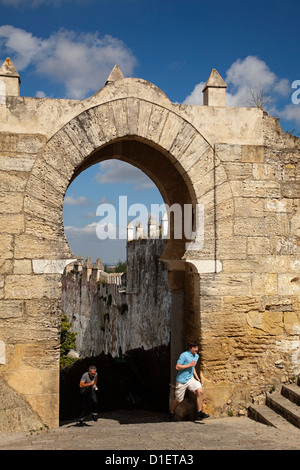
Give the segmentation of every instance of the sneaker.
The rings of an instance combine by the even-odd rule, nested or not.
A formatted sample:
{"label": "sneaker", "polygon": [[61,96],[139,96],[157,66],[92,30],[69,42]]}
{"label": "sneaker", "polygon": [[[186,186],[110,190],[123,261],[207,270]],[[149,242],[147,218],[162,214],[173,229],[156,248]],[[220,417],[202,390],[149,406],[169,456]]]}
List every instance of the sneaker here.
{"label": "sneaker", "polygon": [[83,419],[80,419],[79,422],[79,426],[82,427],[84,426],[84,422]]}
{"label": "sneaker", "polygon": [[209,417],[209,414],[204,413],[203,411],[199,411],[197,414],[197,416],[195,421],[202,421],[204,419]]}
{"label": "sneaker", "polygon": [[96,416],[98,415],[93,413],[92,415],[92,419],[95,421],[97,421],[98,417]]}
{"label": "sneaker", "polygon": [[169,421],[174,421],[175,415],[175,413],[173,413],[169,412]]}

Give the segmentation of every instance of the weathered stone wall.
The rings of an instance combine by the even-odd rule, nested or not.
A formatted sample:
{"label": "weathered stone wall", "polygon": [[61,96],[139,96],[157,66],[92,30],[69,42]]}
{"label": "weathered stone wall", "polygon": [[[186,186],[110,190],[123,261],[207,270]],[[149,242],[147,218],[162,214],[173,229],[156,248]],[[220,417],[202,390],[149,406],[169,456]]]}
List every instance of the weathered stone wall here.
{"label": "weathered stone wall", "polygon": [[76,344],[76,350],[81,357],[95,356],[103,353],[118,357],[122,353],[142,347],[146,350],[161,346],[168,346],[170,341],[170,293],[168,289],[167,269],[159,258],[167,241],[159,239],[132,240],[127,245],[127,267],[126,284],[120,285],[121,276],[108,275],[103,271],[96,268],[88,270],[85,266],[80,270],[68,270],[63,277],[62,286],[62,310],[68,317],[72,325],[72,331],[77,333]]}
{"label": "weathered stone wall", "polygon": [[264,402],[264,393],[279,383],[288,381],[300,372],[300,314],[299,305],[300,283],[300,227],[299,140],[283,133],[277,121],[265,114],[263,118],[264,132],[264,146],[216,145],[216,155],[223,165],[222,172],[217,169],[216,194],[216,258],[222,262],[222,272],[200,277],[201,326],[203,342],[202,354],[204,383],[210,388],[211,400],[214,409],[222,409],[227,402],[226,409],[236,412],[245,412],[249,396],[255,402]]}
{"label": "weathered stone wall", "polygon": [[[43,242],[46,236],[41,220],[28,217],[24,212],[24,192],[38,151],[45,142],[45,136],[13,133],[0,133],[0,199],[1,203],[0,230],[0,334],[2,345],[2,351],[0,363],[0,376],[7,384],[11,398],[19,393],[20,397],[15,404],[11,403],[11,413],[7,430],[14,430],[27,423],[28,429],[36,429],[37,418],[34,413],[38,413],[41,422],[50,426],[56,425],[58,413],[57,395],[59,384],[59,371],[57,366],[59,358],[61,275],[50,269],[43,272],[36,269],[32,258],[43,258]],[[13,411],[14,407],[20,411],[19,415]],[[23,411],[27,402],[28,410]]]}

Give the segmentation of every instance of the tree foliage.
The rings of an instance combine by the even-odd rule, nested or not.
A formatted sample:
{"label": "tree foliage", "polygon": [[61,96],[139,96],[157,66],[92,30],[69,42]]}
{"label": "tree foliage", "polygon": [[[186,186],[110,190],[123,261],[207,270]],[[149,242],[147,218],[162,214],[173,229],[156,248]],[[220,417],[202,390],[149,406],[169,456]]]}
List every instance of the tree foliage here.
{"label": "tree foliage", "polygon": [[69,365],[74,362],[74,358],[67,357],[68,352],[72,349],[75,349],[76,345],[76,339],[77,333],[72,332],[70,331],[72,324],[68,320],[67,315],[61,315],[61,332],[60,355],[60,367],[63,368]]}
{"label": "tree foliage", "polygon": [[109,273],[125,273],[127,269],[127,265],[126,261],[121,261],[119,260],[115,266],[110,268],[109,269],[107,265],[104,265],[104,270]]}

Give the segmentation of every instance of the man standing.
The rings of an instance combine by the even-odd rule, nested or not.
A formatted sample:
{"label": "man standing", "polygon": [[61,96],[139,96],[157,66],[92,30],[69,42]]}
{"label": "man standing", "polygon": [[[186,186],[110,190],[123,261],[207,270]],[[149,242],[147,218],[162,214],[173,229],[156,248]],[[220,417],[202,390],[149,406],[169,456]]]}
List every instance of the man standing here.
{"label": "man standing", "polygon": [[80,388],[80,402],[79,423],[82,427],[87,403],[90,400],[92,409],[92,417],[94,421],[97,421],[98,401],[97,397],[96,390],[98,390],[97,385],[98,377],[97,370],[95,366],[90,366],[89,371],[83,374],[81,378],[79,386]]}
{"label": "man standing", "polygon": [[175,411],[177,407],[183,400],[187,389],[196,394],[197,406],[197,421],[208,417],[210,416],[202,411],[203,399],[203,389],[199,378],[195,369],[199,356],[197,353],[199,348],[197,342],[194,341],[189,343],[188,350],[182,353],[179,358],[176,365],[176,369],[178,372],[176,377],[175,398],[172,403],[169,414],[170,419],[173,420],[175,415]]}

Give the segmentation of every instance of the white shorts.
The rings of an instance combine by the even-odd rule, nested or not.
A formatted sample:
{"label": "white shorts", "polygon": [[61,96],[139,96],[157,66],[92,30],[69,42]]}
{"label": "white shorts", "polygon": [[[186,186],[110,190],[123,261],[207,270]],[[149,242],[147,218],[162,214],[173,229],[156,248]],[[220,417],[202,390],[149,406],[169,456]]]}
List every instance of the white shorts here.
{"label": "white shorts", "polygon": [[187,389],[195,393],[197,389],[202,388],[201,382],[196,380],[193,376],[192,378],[185,383],[181,383],[176,381],[175,394],[175,399],[179,402],[183,401],[185,393]]}

